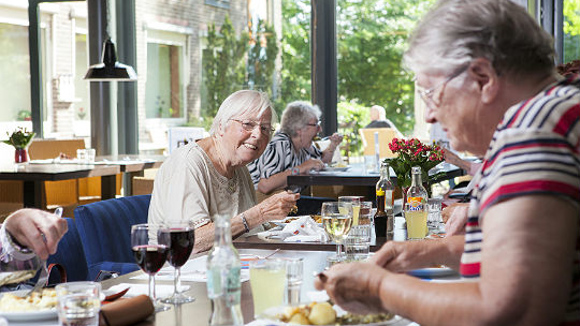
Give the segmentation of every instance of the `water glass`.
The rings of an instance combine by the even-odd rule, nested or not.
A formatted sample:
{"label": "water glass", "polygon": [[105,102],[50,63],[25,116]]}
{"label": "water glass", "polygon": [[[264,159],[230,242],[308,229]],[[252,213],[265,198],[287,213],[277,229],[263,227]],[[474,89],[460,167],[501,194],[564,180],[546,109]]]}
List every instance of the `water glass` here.
{"label": "water glass", "polygon": [[339,195],[338,200],[339,203],[343,203],[350,204],[352,208],[353,216],[352,225],[355,226],[359,224],[359,219],[361,204],[364,198],[364,196],[340,196]]}
{"label": "water glass", "polygon": [[443,197],[435,197],[433,198],[429,198],[427,203],[428,213],[427,222],[429,226],[433,228],[438,229],[444,224],[442,218],[441,212]]}
{"label": "water glass", "polygon": [[254,316],[257,317],[265,310],[271,307],[281,306],[284,301],[284,292],[286,287],[287,281],[286,261],[282,259],[262,259],[260,260],[254,260],[249,262],[250,285],[251,285],[254,308]]}
{"label": "water glass", "polygon": [[99,326],[99,313],[101,306],[100,293],[101,295],[101,284],[96,282],[71,282],[59,284],[55,288],[57,299],[57,309],[59,321],[59,325],[64,326]]}
{"label": "water glass", "polygon": [[303,258],[287,258],[286,261],[286,267],[287,275],[286,273],[287,283],[287,305],[297,305],[300,303],[301,293],[301,288],[303,281]]}
{"label": "water glass", "polygon": [[[346,262],[355,261],[367,260],[369,253],[369,242],[365,237],[348,234],[350,235],[344,240],[344,244],[346,256]],[[354,229],[350,233],[357,233]]]}

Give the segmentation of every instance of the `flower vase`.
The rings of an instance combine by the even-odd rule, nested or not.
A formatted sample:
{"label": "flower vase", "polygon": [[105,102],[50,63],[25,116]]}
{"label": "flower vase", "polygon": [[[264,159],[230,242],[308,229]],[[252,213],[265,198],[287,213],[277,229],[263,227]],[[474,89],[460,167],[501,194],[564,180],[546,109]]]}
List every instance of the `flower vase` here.
{"label": "flower vase", "polygon": [[15,155],[14,160],[15,158],[15,163],[23,163],[28,162],[28,153],[27,149],[15,149]]}

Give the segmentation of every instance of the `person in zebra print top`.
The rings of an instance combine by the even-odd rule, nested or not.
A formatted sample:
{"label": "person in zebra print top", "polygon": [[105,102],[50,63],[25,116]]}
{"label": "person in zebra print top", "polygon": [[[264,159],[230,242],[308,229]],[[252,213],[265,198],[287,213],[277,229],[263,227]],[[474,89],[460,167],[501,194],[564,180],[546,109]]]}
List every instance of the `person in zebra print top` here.
{"label": "person in zebra print top", "polygon": [[[509,0],[440,0],[421,21],[412,36],[404,58],[406,65],[415,72],[418,92],[427,105],[426,120],[431,123],[440,122],[455,150],[472,152],[483,159],[482,167],[475,176],[476,183],[469,207],[466,233],[437,240],[386,243],[368,262],[336,265],[316,280],[316,288],[326,290],[333,302],[350,311],[364,313],[388,310],[424,325],[580,325],[580,76],[563,78],[555,73],[552,39],[521,6]],[[442,284],[420,280],[400,272],[442,264],[458,269],[462,277],[461,281]]]}
{"label": "person in zebra print top", "polygon": [[313,140],[321,130],[320,121],[321,111],[317,106],[303,101],[296,101],[288,104],[282,115],[280,131],[275,134],[262,155],[248,165],[251,176],[257,190],[264,194],[270,194],[276,191],[281,190],[287,186],[287,176],[293,174],[307,174],[313,170],[317,171],[323,168],[325,163],[330,163],[335,151],[343,139],[337,132],[330,136],[330,144],[324,151],[320,151],[317,147],[313,145]]}

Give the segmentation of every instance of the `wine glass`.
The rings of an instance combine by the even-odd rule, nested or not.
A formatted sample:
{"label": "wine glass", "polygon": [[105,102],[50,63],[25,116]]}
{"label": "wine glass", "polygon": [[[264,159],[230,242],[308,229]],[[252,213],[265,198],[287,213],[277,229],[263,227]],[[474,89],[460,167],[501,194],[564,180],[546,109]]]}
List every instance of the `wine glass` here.
{"label": "wine glass", "polygon": [[325,230],[331,239],[335,241],[336,245],[336,256],[328,258],[331,263],[344,261],[345,257],[341,254],[341,245],[343,238],[347,235],[351,228],[352,222],[352,206],[350,203],[338,202],[323,202],[321,209],[322,222]]}
{"label": "wine glass", "polygon": [[359,225],[359,219],[361,204],[365,197],[361,196],[339,196],[338,198],[338,202],[341,203],[346,203],[351,205],[352,206],[353,214],[353,218],[352,225],[355,226]]}
{"label": "wine glass", "polygon": [[170,241],[169,234],[160,232],[163,226],[156,224],[138,224],[131,227],[131,244],[133,253],[137,263],[143,271],[149,275],[149,296],[152,300],[154,304],[156,312],[167,310],[171,307],[160,303],[156,300],[155,287],[155,275],[162,267],[166,260],[170,245]]}
{"label": "wine glass", "polygon": [[167,260],[169,264],[175,268],[174,287],[174,292],[172,296],[160,300],[165,303],[180,304],[194,301],[196,299],[179,292],[181,285],[181,268],[187,261],[193,249],[195,241],[194,228],[187,223],[176,222],[174,223],[170,223],[165,227],[161,229],[160,234],[170,237],[170,245]]}

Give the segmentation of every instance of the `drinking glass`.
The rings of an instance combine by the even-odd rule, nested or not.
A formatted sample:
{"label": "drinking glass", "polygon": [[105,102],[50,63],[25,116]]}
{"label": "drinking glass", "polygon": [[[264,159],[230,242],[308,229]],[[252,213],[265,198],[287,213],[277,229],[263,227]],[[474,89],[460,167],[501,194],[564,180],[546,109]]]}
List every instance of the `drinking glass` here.
{"label": "drinking glass", "polygon": [[338,198],[338,202],[341,203],[346,203],[352,205],[353,217],[352,225],[355,226],[359,225],[359,219],[361,204],[364,199],[364,196],[339,196]]}
{"label": "drinking glass", "polygon": [[196,299],[179,292],[181,285],[181,268],[187,261],[194,247],[195,239],[194,228],[187,223],[175,222],[177,223],[170,223],[161,229],[160,232],[164,237],[170,237],[170,244],[167,259],[168,263],[175,268],[174,287],[174,292],[172,296],[160,300],[165,303],[180,304],[194,301]]}
{"label": "drinking glass", "polygon": [[301,288],[303,281],[303,257],[296,257],[292,258],[286,258],[286,267],[287,275],[286,273],[287,283],[287,304],[293,306],[297,306],[300,302],[301,292]]}
{"label": "drinking glass", "polygon": [[284,299],[284,291],[287,283],[286,274],[286,261],[282,259],[271,258],[249,261],[250,287],[251,285],[252,293],[254,308],[254,316],[257,317],[265,310],[271,307],[282,306]]}
{"label": "drinking glass", "polygon": [[101,301],[100,297],[101,291],[101,284],[97,282],[82,282],[71,282],[58,284],[55,288],[57,299],[57,309],[59,321],[59,325],[64,326],[82,325],[85,326],[99,326],[99,313],[101,306]]}
{"label": "drinking glass", "polygon": [[158,302],[155,293],[155,275],[161,268],[166,261],[169,250],[171,240],[169,234],[160,232],[163,226],[156,224],[138,224],[131,227],[131,244],[133,253],[137,263],[143,271],[149,275],[149,296],[152,300],[155,307],[155,311],[162,311],[167,310],[171,307]]}
{"label": "drinking glass", "polygon": [[341,247],[342,239],[347,235],[351,228],[352,222],[352,206],[350,203],[338,202],[323,202],[321,209],[322,222],[325,230],[331,239],[335,241],[336,245],[336,256],[329,257],[329,261],[334,262],[339,262],[345,259],[341,252]]}
{"label": "drinking glass", "polygon": [[410,240],[417,240],[422,239],[426,236],[428,231],[427,224],[427,216],[428,212],[425,205],[414,205],[406,202],[404,209],[404,215],[406,223],[407,233],[407,238]]}

